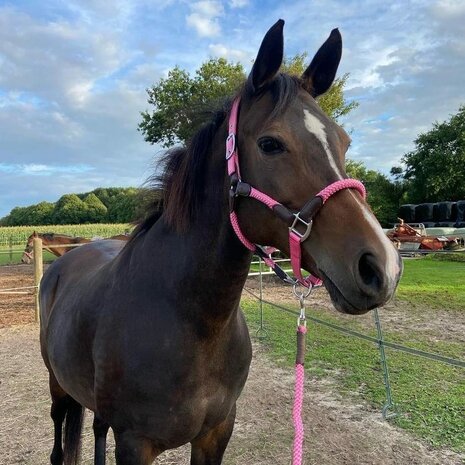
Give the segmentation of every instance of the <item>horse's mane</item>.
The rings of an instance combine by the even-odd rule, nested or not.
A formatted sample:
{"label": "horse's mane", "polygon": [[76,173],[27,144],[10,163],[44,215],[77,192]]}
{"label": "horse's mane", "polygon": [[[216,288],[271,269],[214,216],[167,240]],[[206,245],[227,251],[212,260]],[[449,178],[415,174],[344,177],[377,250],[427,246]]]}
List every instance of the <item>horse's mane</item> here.
{"label": "horse's mane", "polygon": [[[233,99],[227,99],[219,110],[210,112],[211,116],[210,121],[203,125],[191,139],[185,147],[177,147],[168,150],[159,162],[163,168],[161,174],[152,175],[148,181],[152,190],[162,190],[162,199],[150,205],[149,210],[146,214],[146,219],[138,225],[132,235],[133,238],[150,229],[162,215],[167,225],[178,231],[184,231],[197,215],[204,194],[205,182],[205,175],[207,171],[208,155],[214,135],[223,123],[230,111]],[[283,112],[289,104],[296,96],[298,91],[302,86],[302,81],[296,77],[280,73],[258,93],[254,93],[248,80],[238,94],[242,100],[259,97],[269,91],[274,102],[274,109],[268,118],[273,119]]]}

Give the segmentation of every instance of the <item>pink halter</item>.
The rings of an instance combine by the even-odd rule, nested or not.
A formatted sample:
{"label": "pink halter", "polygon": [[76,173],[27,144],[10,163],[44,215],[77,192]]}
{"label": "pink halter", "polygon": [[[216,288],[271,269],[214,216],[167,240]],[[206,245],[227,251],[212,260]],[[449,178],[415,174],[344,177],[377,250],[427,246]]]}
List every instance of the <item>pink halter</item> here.
{"label": "pink halter", "polygon": [[[241,180],[237,145],[236,140],[239,104],[241,99],[239,97],[234,100],[229,118],[229,134],[226,140],[226,160],[231,183],[230,196],[230,220],[233,228],[238,238],[246,248],[252,251],[263,259],[267,265],[271,267],[280,278],[292,284],[299,283],[306,287],[312,287],[321,285],[323,281],[311,275],[304,278],[301,272],[301,243],[307,239],[311,231],[314,217],[329,198],[341,190],[349,188],[357,190],[364,199],[366,195],[365,187],[360,181],[353,179],[343,179],[330,184],[304,205],[300,212],[294,213],[277,201]],[[275,249],[262,247],[249,241],[241,231],[235,209],[235,200],[240,196],[253,198],[264,204],[288,224],[289,230],[290,255],[293,272],[296,279],[292,278],[273,261],[270,255]]]}

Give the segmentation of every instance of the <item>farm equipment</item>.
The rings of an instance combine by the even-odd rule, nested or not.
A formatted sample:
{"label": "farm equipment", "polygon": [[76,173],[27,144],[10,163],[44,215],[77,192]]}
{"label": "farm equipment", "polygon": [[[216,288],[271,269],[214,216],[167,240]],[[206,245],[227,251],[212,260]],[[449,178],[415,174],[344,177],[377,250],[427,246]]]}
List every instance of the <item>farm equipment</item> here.
{"label": "farm equipment", "polygon": [[429,251],[445,250],[452,251],[465,250],[464,238],[459,236],[433,235],[428,235],[425,227],[423,223],[411,224],[405,223],[403,219],[398,218],[399,222],[391,231],[387,232],[387,236],[396,246],[399,250],[412,251],[420,250]]}

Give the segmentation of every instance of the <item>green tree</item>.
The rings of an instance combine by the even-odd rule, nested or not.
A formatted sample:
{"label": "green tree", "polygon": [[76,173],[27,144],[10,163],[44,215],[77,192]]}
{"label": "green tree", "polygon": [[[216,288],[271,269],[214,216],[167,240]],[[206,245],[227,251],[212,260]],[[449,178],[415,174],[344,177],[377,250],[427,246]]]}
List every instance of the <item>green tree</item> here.
{"label": "green tree", "polygon": [[53,220],[54,224],[79,224],[86,221],[87,207],[85,203],[75,194],[65,194],[56,202],[53,214]]}
{"label": "green tree", "polygon": [[144,135],[145,140],[151,143],[161,142],[164,147],[168,147],[180,141],[185,142],[195,133],[204,121],[201,112],[209,107],[212,108],[227,96],[232,94],[245,79],[245,71],[240,63],[232,64],[222,58],[218,59],[211,59],[201,65],[194,77],[190,77],[188,73],[177,66],[169,72],[168,77],[147,90],[148,96],[148,103],[155,106],[155,110],[151,112],[142,112],[142,121],[139,125],[139,129]]}
{"label": "green tree", "polygon": [[[139,128],[143,135],[145,140],[153,144],[160,143],[165,147],[169,147],[179,142],[184,143],[192,136],[207,119],[209,111],[220,106],[221,102],[234,93],[246,79],[245,71],[240,63],[230,63],[223,58],[209,60],[201,65],[192,78],[185,70],[177,66],[170,71],[167,78],[161,79],[158,83],[147,89],[149,104],[155,107],[153,111],[145,111],[141,113],[142,119]],[[342,77],[335,80],[330,90],[318,99],[320,106],[330,116],[336,119],[350,112],[359,103],[346,101],[343,94],[348,75]],[[284,59],[282,70],[292,74],[301,75],[305,69],[306,53]]]}
{"label": "green tree", "polygon": [[[359,106],[358,102],[354,101],[348,102],[344,96],[344,88],[349,76],[348,72],[339,78],[336,78],[331,87],[326,93],[318,97],[317,101],[324,112],[336,121],[340,118]],[[282,69],[283,71],[296,76],[301,76],[305,70],[308,64],[307,53],[298,54],[290,58],[285,58],[283,62]]]}
{"label": "green tree", "polygon": [[138,202],[138,189],[130,188],[120,192],[109,199],[108,212],[108,218],[111,223],[122,223],[131,222],[136,219],[136,210]]}
{"label": "green tree", "polygon": [[[418,136],[415,142],[416,149],[403,156],[402,161],[405,166],[403,174],[407,189],[407,200],[412,203],[433,202],[447,200],[459,200],[465,198],[465,106],[462,106],[457,113],[447,121],[440,123],[436,122],[431,130]],[[398,174],[398,167],[394,167],[396,174]]]}
{"label": "green tree", "polygon": [[106,221],[107,217],[107,208],[102,202],[95,194],[91,192],[83,200],[83,202],[86,206],[86,212],[85,219],[81,222],[88,223],[102,223]]}
{"label": "green tree", "polygon": [[361,162],[350,160],[346,160],[346,171],[349,177],[356,178],[363,182],[367,190],[367,200],[379,222],[386,228],[396,221],[398,209],[400,205],[403,193],[403,188],[402,184],[396,181],[392,181],[385,175],[375,170],[370,170]]}

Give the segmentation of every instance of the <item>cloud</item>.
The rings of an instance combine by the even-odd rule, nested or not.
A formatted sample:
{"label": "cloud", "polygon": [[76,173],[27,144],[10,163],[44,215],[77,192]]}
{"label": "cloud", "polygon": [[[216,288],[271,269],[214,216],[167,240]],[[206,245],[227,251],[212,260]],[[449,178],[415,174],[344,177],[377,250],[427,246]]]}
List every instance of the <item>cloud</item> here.
{"label": "cloud", "polygon": [[0,163],[0,171],[7,174],[18,175],[47,176],[59,173],[64,174],[76,174],[85,173],[93,170],[94,168],[88,165],[81,165],[57,166],[33,163],[25,164],[14,164]]}
{"label": "cloud", "polygon": [[[418,134],[431,128],[433,122],[445,120],[464,103],[463,78],[465,74],[464,3],[450,0],[418,0],[406,6],[401,0],[383,3],[366,0],[315,0],[309,9],[307,0],[291,0],[287,2],[261,2],[257,0],[199,1],[191,3],[182,1],[118,0],[107,2],[103,0],[50,0],[46,2],[12,2],[0,8],[0,160],[0,217],[17,205],[26,205],[43,200],[54,201],[64,193],[88,191],[100,186],[139,185],[149,173],[151,158],[161,150],[146,143],[137,129],[141,111],[148,108],[145,89],[177,64],[191,73],[212,55],[240,62],[249,69],[265,32],[279,18],[285,19],[285,52],[288,56],[308,50],[310,59],[334,27],[339,27],[343,36],[343,56],[338,76],[350,71],[345,97],[361,104],[342,121],[354,140],[348,156],[366,161],[369,168],[387,171],[409,150]],[[89,167],[88,171],[71,170],[78,166]]]}
{"label": "cloud", "polygon": [[192,13],[186,17],[187,25],[196,30],[197,34],[201,37],[214,37],[219,35],[221,31],[221,28],[217,19],[224,14],[223,6],[219,2],[212,0],[204,0],[202,1],[193,3],[190,5]]}
{"label": "cloud", "polygon": [[249,5],[249,0],[231,0],[229,3],[230,7],[233,8],[243,8],[248,5]]}
{"label": "cloud", "polygon": [[213,56],[225,58],[230,61],[235,61],[246,62],[250,63],[254,56],[249,54],[243,50],[232,48],[227,47],[226,45],[219,43],[209,45],[209,50]]}

